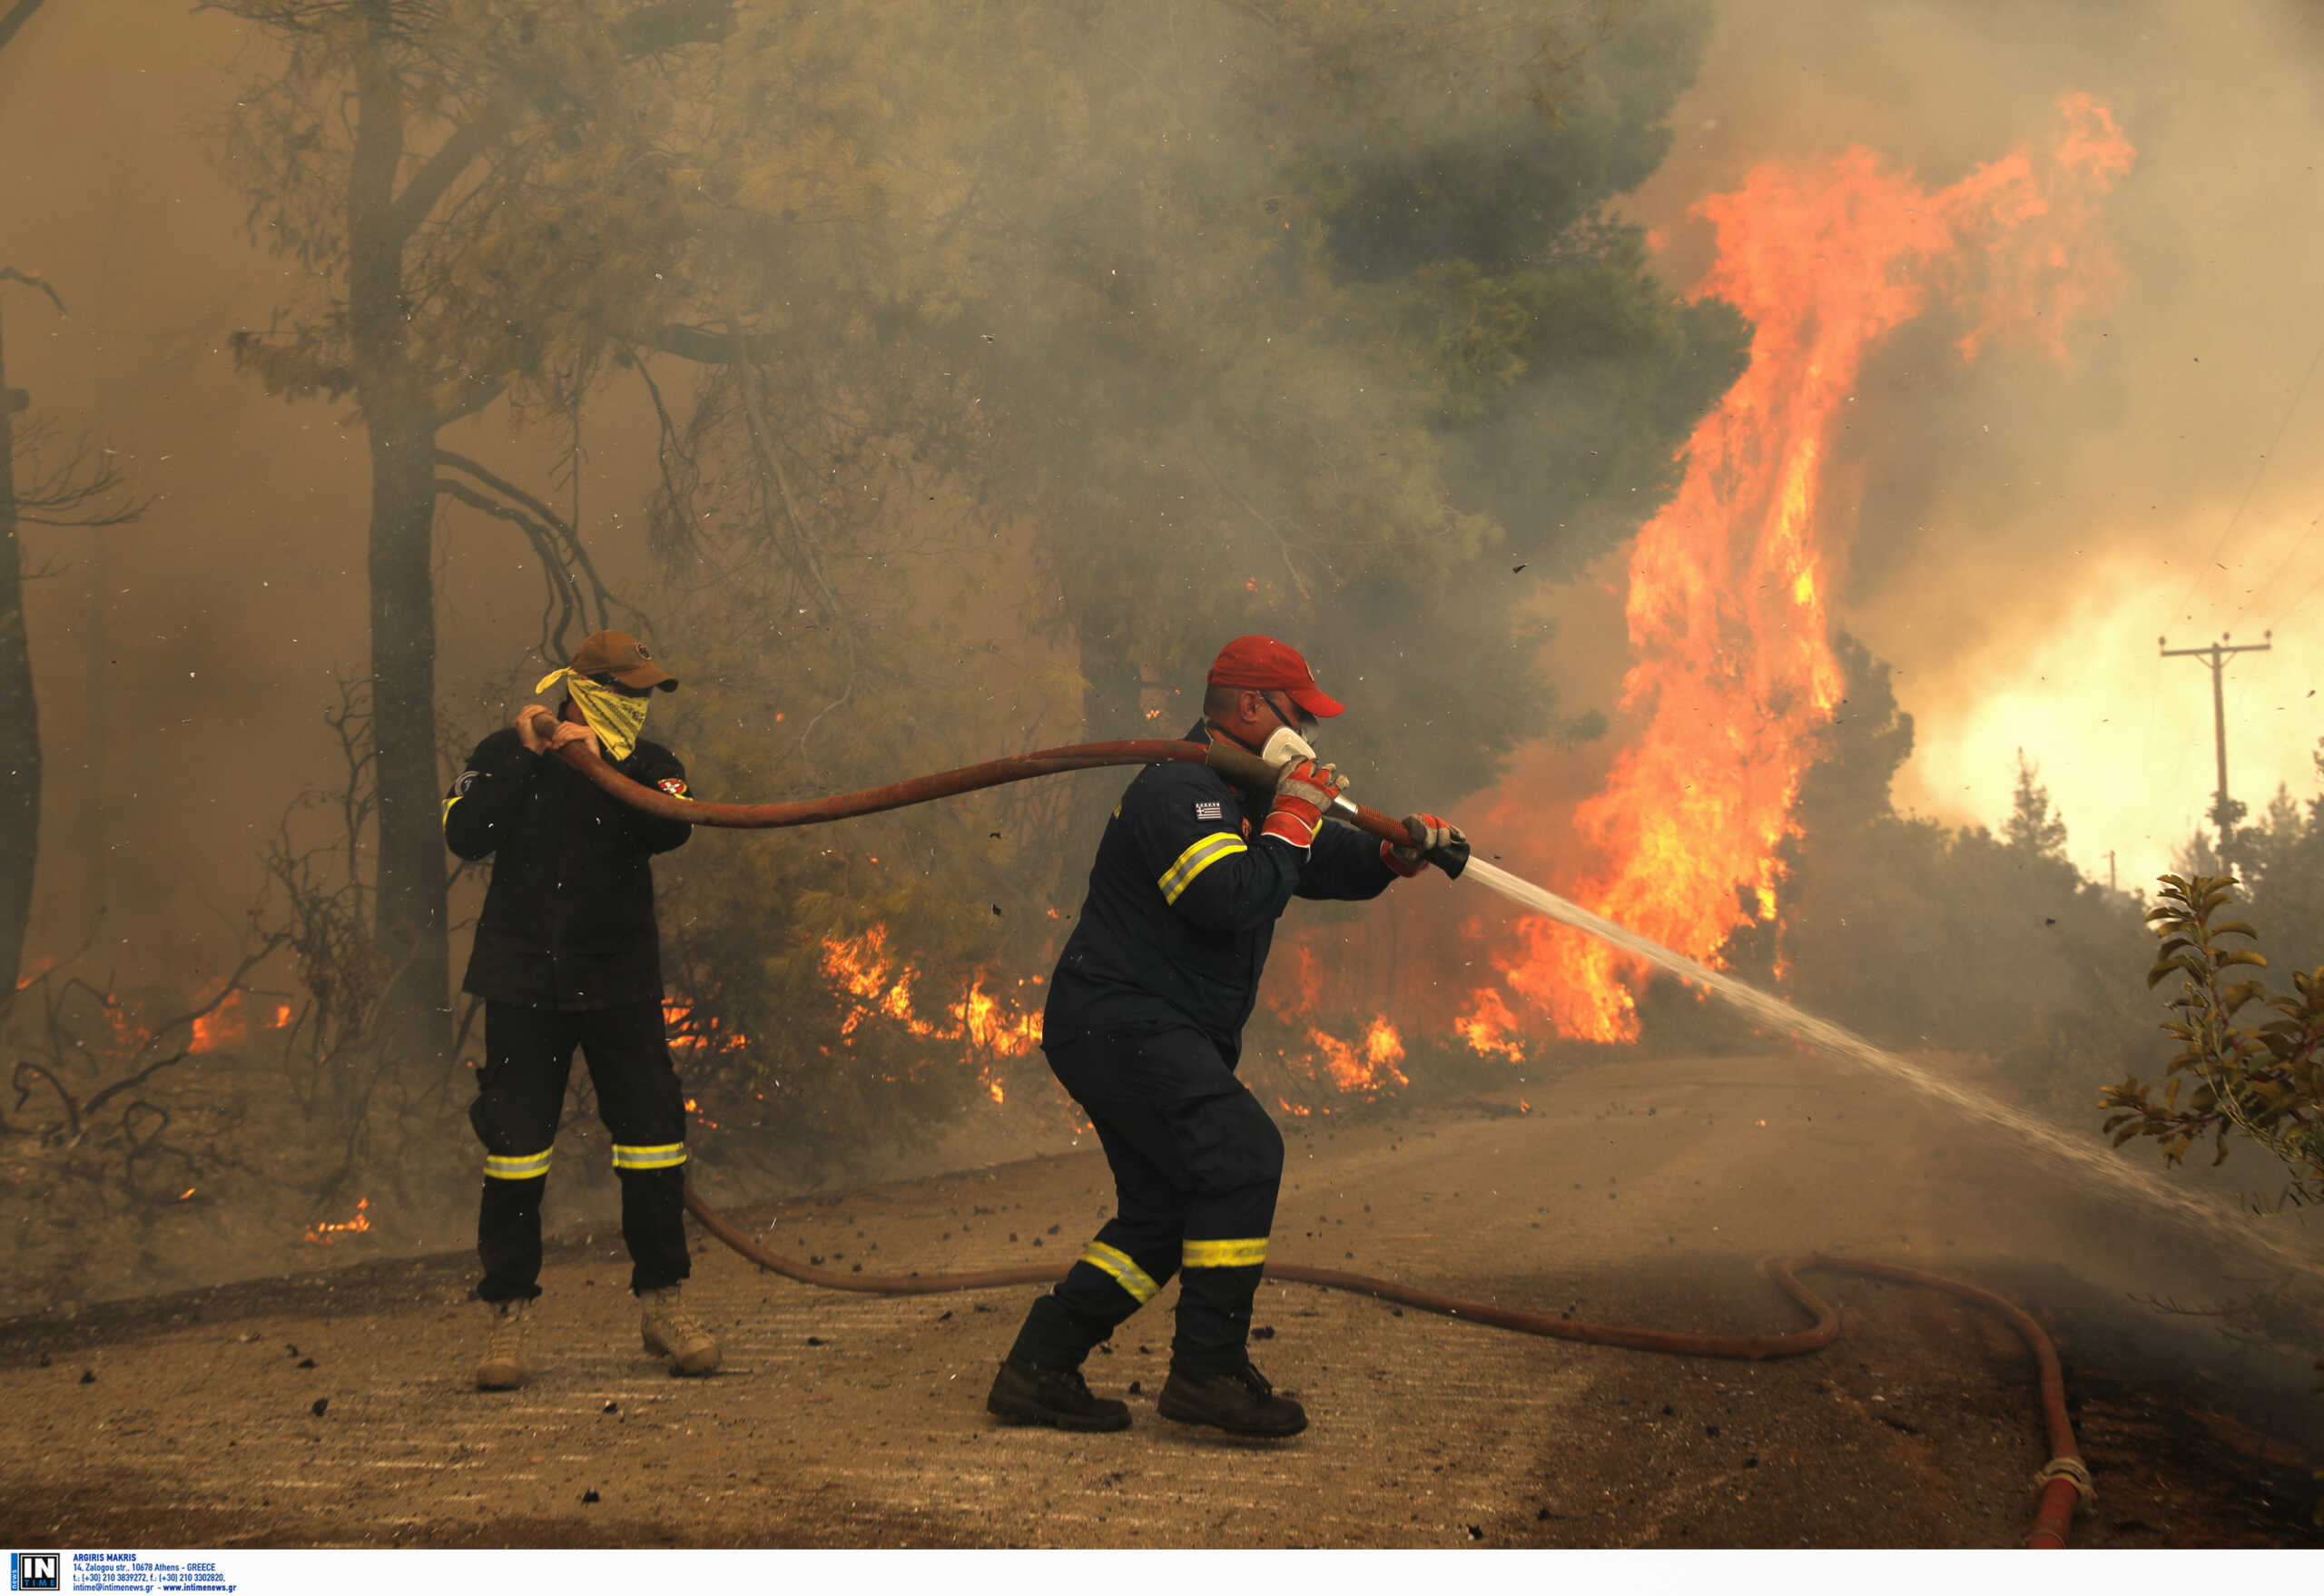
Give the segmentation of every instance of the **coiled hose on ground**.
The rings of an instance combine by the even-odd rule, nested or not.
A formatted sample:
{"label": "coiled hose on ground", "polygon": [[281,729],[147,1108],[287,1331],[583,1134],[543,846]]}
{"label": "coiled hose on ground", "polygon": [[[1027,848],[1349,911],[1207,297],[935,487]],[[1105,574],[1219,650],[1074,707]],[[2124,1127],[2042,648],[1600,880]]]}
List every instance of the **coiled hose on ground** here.
{"label": "coiled hose on ground", "polygon": [[[2037,1361],[2045,1438],[2052,1457],[2036,1476],[2039,1494],[2029,1547],[2063,1549],[2075,1506],[2093,1492],[2066,1409],[2062,1372],[2053,1345],[2040,1325],[2016,1305],[1982,1288],[1898,1265],[1815,1254],[1769,1264],[1773,1282],[1815,1321],[1807,1329],[1761,1335],[1716,1335],[1578,1321],[1453,1297],[1363,1274],[1273,1260],[1265,1266],[1267,1277],[1358,1294],[1521,1334],[1657,1353],[1751,1360],[1795,1356],[1830,1346],[1841,1334],[1837,1311],[1797,1278],[1806,1270],[1843,1272],[1943,1291],[1996,1314],[2021,1336]],[[1041,775],[1087,769],[1176,761],[1204,764],[1247,787],[1270,787],[1275,773],[1254,755],[1227,744],[1147,740],[1073,745],[998,760],[852,793],[780,804],[709,803],[679,798],[633,782],[579,744],[560,751],[566,761],[616,800],[650,813],[712,827],[764,830],[817,823],[877,813]],[[1052,1283],[1069,1265],[931,1275],[839,1275],[767,1250],[687,1186],[685,1206],[713,1236],[759,1267],[822,1288],[897,1296]],[[1364,831],[1399,843],[1413,840],[1400,821],[1359,806],[1353,822]],[[546,735],[553,724],[545,714],[535,717],[535,729]]]}

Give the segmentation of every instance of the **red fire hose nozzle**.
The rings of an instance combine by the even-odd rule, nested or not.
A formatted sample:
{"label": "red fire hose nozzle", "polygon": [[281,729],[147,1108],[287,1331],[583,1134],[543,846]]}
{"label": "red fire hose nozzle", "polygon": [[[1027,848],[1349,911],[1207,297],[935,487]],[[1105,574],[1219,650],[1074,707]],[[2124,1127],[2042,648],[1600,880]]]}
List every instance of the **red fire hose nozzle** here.
{"label": "red fire hose nozzle", "polygon": [[[1203,764],[1244,788],[1271,793],[1279,773],[1275,766],[1230,744],[1140,740],[1065,746],[980,764],[860,792],[787,803],[724,803],[682,798],[637,783],[576,742],[556,751],[570,765],[622,803],[665,819],[730,829],[775,829],[847,819],[1039,776],[1084,769],[1172,762]],[[1398,846],[1420,846],[1425,840],[1386,813],[1339,798],[1332,812],[1355,827]],[[1425,856],[1456,878],[1468,861],[1465,843],[1427,851]],[[544,740],[553,735],[558,722],[544,710],[530,717],[531,729]]]}

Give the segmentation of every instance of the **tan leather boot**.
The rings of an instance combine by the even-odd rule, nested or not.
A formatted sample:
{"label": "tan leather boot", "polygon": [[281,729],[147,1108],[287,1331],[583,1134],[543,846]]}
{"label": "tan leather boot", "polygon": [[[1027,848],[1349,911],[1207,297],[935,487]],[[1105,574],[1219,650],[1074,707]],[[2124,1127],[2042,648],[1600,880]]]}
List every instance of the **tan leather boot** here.
{"label": "tan leather boot", "polygon": [[486,1350],[476,1372],[476,1384],[481,1390],[506,1390],[518,1388],[528,1381],[532,1372],[526,1355],[528,1323],[534,1305],[530,1299],[517,1299],[487,1305],[491,1317]]}
{"label": "tan leather boot", "polygon": [[676,1285],[639,1294],[642,1308],[642,1340],[646,1350],[673,1359],[675,1373],[688,1376],[707,1374],[718,1368],[721,1354],[716,1341],[683,1302],[683,1286]]}

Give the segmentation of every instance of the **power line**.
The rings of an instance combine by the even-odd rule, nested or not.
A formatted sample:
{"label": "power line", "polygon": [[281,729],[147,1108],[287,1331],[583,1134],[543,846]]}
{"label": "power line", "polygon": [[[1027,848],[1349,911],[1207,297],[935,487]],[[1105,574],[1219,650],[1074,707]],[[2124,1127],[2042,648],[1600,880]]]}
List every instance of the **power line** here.
{"label": "power line", "polygon": [[2261,453],[2242,497],[2216,541],[2210,563],[2212,569],[2220,569],[2218,557],[2230,534],[2242,517],[2278,448],[2320,364],[2324,364],[2324,340],[2320,340],[2267,449]]}
{"label": "power line", "polygon": [[2280,578],[2301,555],[2310,553],[2313,547],[2310,537],[2319,521],[2324,521],[2324,513],[2320,513],[2309,522],[2300,537],[2295,539],[2284,558],[2264,582],[2254,587],[2248,588],[2244,603],[2238,607],[2234,619],[2240,619],[2255,593],[2272,590]]}
{"label": "power line", "polygon": [[2320,576],[2273,618],[2272,624],[2280,624],[2294,611],[2320,587],[2324,587],[2324,576]]}

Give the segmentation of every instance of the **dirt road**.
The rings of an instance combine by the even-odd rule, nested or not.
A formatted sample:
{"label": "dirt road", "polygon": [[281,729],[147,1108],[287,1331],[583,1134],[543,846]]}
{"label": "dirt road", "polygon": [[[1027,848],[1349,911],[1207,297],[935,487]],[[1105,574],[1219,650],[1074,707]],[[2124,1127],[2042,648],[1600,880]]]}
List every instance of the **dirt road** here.
{"label": "dirt road", "polygon": [[[1953,1299],[1839,1276],[1812,1281],[1842,1303],[1847,1337],[1829,1352],[1780,1364],[1728,1364],[1541,1341],[1301,1286],[1263,1286],[1257,1361],[1309,1404],[1313,1429],[1288,1444],[1233,1443],[1157,1418],[1173,1292],[1143,1312],[1089,1367],[1093,1386],[1132,1403],[1133,1429],[1096,1438],[994,1427],[980,1404],[1030,1290],[891,1300],[820,1292],[766,1275],[701,1240],[691,1295],[724,1337],[725,1369],[711,1381],[675,1381],[640,1350],[615,1237],[552,1249],[530,1388],[485,1395],[468,1385],[480,1326],[465,1256],[374,1264],[302,1282],[257,1283],[0,1325],[0,1535],[17,1544],[949,1546],[2012,1546],[2027,1531],[2041,1446],[2030,1363],[2014,1336]],[[2078,1545],[2315,1545],[2315,1485],[2300,1450],[2324,1403],[2300,1395],[2302,1361],[2237,1354],[2195,1321],[2160,1319],[2126,1295],[2200,1291],[2183,1236],[2144,1239],[2121,1207],[2093,1203],[2004,1147],[1945,1147],[1928,1134],[1934,1111],[1896,1088],[1788,1055],[1590,1067],[1506,1102],[1348,1122],[1295,1120],[1274,1253],[1589,1319],[1743,1332],[1800,1322],[1754,1269],[1758,1258],[1831,1247],[1956,1274],[2014,1296],[2058,1334],[2100,1499],[2075,1524]],[[990,1267],[1070,1256],[1109,1207],[1103,1162],[1087,1152],[783,1205],[742,1216],[776,1247],[873,1272]]]}

